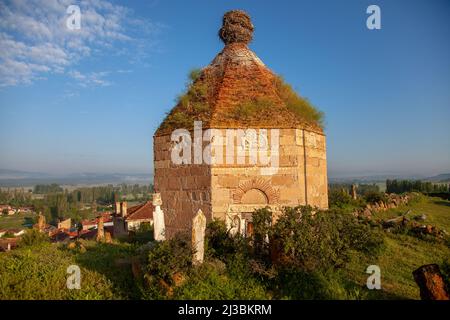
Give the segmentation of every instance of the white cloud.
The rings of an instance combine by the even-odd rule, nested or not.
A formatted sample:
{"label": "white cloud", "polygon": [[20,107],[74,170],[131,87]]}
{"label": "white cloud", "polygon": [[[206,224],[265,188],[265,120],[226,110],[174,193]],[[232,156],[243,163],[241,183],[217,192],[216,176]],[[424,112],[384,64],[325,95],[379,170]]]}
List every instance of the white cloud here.
{"label": "white cloud", "polygon": [[108,86],[112,84],[112,83],[104,79],[109,73],[110,72],[92,72],[87,74],[83,74],[76,70],[72,70],[68,72],[69,76],[78,81],[78,84],[83,87],[94,86]]}
{"label": "white cloud", "polygon": [[63,73],[78,81],[91,86],[102,86],[111,84],[104,79],[105,75],[94,72],[84,75],[73,69],[84,59],[98,55],[106,54],[129,55],[129,62],[138,59],[143,59],[154,42],[154,36],[161,30],[161,25],[137,18],[132,10],[123,6],[113,4],[105,0],[88,0],[76,1],[81,10],[81,30],[71,30],[66,27],[66,21],[69,16],[66,12],[68,6],[75,3],[71,0],[11,0],[0,3],[0,86],[11,86],[30,83],[51,73]]}

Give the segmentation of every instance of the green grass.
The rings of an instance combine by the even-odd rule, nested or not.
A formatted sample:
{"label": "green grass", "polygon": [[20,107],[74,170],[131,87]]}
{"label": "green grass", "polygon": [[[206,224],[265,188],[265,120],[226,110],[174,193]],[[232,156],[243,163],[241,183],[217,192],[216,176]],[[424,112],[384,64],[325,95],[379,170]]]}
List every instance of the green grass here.
{"label": "green grass", "polygon": [[417,200],[412,202],[412,204],[405,206],[400,206],[397,208],[379,212],[373,215],[373,219],[388,219],[397,217],[404,214],[410,209],[410,213],[406,216],[409,218],[424,214],[426,215],[426,220],[419,223],[423,224],[430,224],[444,230],[450,232],[450,201],[435,197],[420,196]]}
{"label": "green grass", "polygon": [[[414,270],[423,265],[433,263],[442,264],[444,260],[450,258],[450,249],[446,244],[427,241],[416,238],[412,236],[399,234],[390,234],[385,231],[385,241],[386,247],[384,251],[377,257],[372,258],[359,253],[354,253],[350,262],[346,269],[349,279],[360,285],[367,294],[369,299],[420,299],[419,289],[414,280],[412,274]],[[437,198],[423,197],[420,201],[414,202],[410,205],[401,207],[378,213],[373,216],[374,219],[385,219],[395,217],[406,212],[407,210],[411,210],[410,216],[424,214],[428,217],[423,223],[433,225],[448,230],[450,229],[450,202]],[[365,286],[368,275],[364,272],[368,266],[373,264],[379,266],[381,270],[381,282],[382,290],[368,290]]]}
{"label": "green grass", "polygon": [[[17,249],[7,253],[0,253],[0,300],[12,299],[27,300],[67,300],[128,299],[136,298],[138,289],[133,279],[130,266],[117,264],[116,260],[129,258],[134,252],[134,246],[127,244],[116,244],[112,245],[100,244],[90,241],[82,243],[87,248],[86,253],[79,250],[69,250],[64,245],[45,243]],[[81,290],[69,290],[66,285],[68,276],[67,269],[71,265],[78,265],[81,270]]]}
{"label": "green grass", "polygon": [[31,223],[27,221],[27,218],[32,219],[33,219],[37,216],[34,214],[29,213],[27,214],[17,214],[9,216],[0,215],[0,229],[6,229],[25,228],[24,224]]}
{"label": "green grass", "polygon": [[[5,299],[141,299],[146,297],[141,290],[139,282],[134,279],[129,264],[123,262],[138,254],[138,245],[126,243],[102,244],[91,241],[82,241],[86,251],[70,250],[63,245],[55,244],[41,244],[17,249],[7,253],[0,253],[0,300]],[[278,298],[302,298],[361,299],[420,299],[418,288],[411,273],[421,265],[433,263],[441,264],[450,257],[450,248],[443,242],[423,240],[409,235],[382,232],[385,242],[385,248],[380,254],[372,256],[361,252],[352,251],[349,264],[333,273],[307,279],[302,281],[282,282],[283,287],[291,285],[299,294],[274,295]],[[180,298],[200,299],[213,298],[256,298],[260,299],[273,298],[273,292],[269,292],[269,284],[252,275],[245,267],[247,264],[233,260],[222,266],[208,263],[189,275],[190,281],[175,291],[174,296]],[[395,217],[411,209],[410,216],[425,214],[427,218],[423,223],[434,225],[442,229],[450,230],[450,201],[445,201],[438,198],[423,197],[418,201],[413,201],[410,205],[374,214],[373,219],[385,219]],[[82,290],[70,290],[66,289],[67,267],[75,263],[81,268],[82,278]],[[378,265],[381,270],[381,290],[370,290],[365,286],[368,276],[365,272],[369,265]],[[16,226],[24,216],[0,217],[9,221],[16,219]],[[294,280],[302,280],[295,276]],[[306,281],[310,281],[309,288]]]}

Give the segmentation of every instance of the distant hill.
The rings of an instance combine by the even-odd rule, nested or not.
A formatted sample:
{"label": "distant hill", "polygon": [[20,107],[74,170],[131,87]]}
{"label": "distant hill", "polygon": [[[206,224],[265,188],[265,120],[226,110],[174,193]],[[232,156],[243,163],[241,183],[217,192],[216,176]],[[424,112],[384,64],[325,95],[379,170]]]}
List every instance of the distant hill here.
{"label": "distant hill", "polygon": [[440,174],[432,177],[428,177],[421,175],[400,175],[390,174],[365,176],[343,177],[329,177],[329,182],[332,183],[375,183],[384,182],[388,179],[405,180],[417,180],[433,182],[450,182],[450,172],[445,174]]}
{"label": "distant hill", "polygon": [[395,175],[395,174],[382,174],[378,175],[363,176],[343,177],[329,177],[329,182],[332,183],[375,183],[384,182],[388,179],[407,180],[423,180],[424,176]]}
{"label": "distant hill", "polygon": [[450,182],[450,173],[444,173],[446,174],[441,174],[431,177],[424,179],[425,181],[436,182]]}
{"label": "distant hill", "polygon": [[62,185],[90,185],[113,184],[119,184],[123,183],[130,184],[149,184],[153,182],[153,174],[135,174],[113,173],[109,174],[89,173],[82,173],[63,175],[54,175],[46,173],[33,172],[29,172],[13,170],[0,169],[0,187],[14,187],[33,186],[37,184],[49,184],[54,183]]}

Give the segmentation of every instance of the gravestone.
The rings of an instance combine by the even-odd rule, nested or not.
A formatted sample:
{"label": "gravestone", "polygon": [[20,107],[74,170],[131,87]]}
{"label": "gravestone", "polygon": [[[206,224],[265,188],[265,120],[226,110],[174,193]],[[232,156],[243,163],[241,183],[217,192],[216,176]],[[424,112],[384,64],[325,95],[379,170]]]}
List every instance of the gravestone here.
{"label": "gravestone", "polygon": [[38,219],[38,230],[41,232],[43,232],[46,224],[45,216],[40,213]]}
{"label": "gravestone", "polygon": [[198,213],[195,216],[192,221],[192,246],[194,254],[193,255],[193,264],[195,265],[202,264],[204,259],[204,243],[206,224],[206,218],[202,211],[198,209]]}
{"label": "gravestone", "polygon": [[161,208],[162,203],[161,196],[159,193],[155,193],[154,195],[153,193],[153,198],[152,203],[154,207],[153,217],[154,235],[154,239],[157,241],[164,241],[165,239],[165,230],[164,213]]}
{"label": "gravestone", "polygon": [[418,285],[420,289],[420,295],[422,300],[448,300],[450,299],[449,295],[446,291],[445,284],[441,273],[438,265],[434,264],[427,265],[423,265],[413,272],[414,280]]}
{"label": "gravestone", "polygon": [[97,231],[97,237],[96,239],[98,242],[103,241],[105,236],[104,231],[104,226],[103,217],[99,217]]}
{"label": "gravestone", "polygon": [[354,184],[352,184],[351,189],[351,195],[353,200],[356,200],[357,198],[356,185]]}

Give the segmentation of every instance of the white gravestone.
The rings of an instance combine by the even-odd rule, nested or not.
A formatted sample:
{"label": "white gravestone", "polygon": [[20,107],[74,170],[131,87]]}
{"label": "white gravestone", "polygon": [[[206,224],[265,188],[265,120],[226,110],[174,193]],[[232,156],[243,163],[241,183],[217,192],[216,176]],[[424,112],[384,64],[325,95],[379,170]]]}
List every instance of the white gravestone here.
{"label": "white gravestone", "polygon": [[204,259],[204,243],[206,224],[206,217],[200,209],[193,219],[192,228],[192,245],[194,253],[193,256],[193,264],[202,264]]}
{"label": "white gravestone", "polygon": [[152,203],[154,207],[153,218],[154,235],[154,239],[157,241],[164,241],[165,239],[165,230],[164,213],[161,208],[162,203],[161,196],[159,193],[155,193],[154,195],[153,193],[153,199]]}

